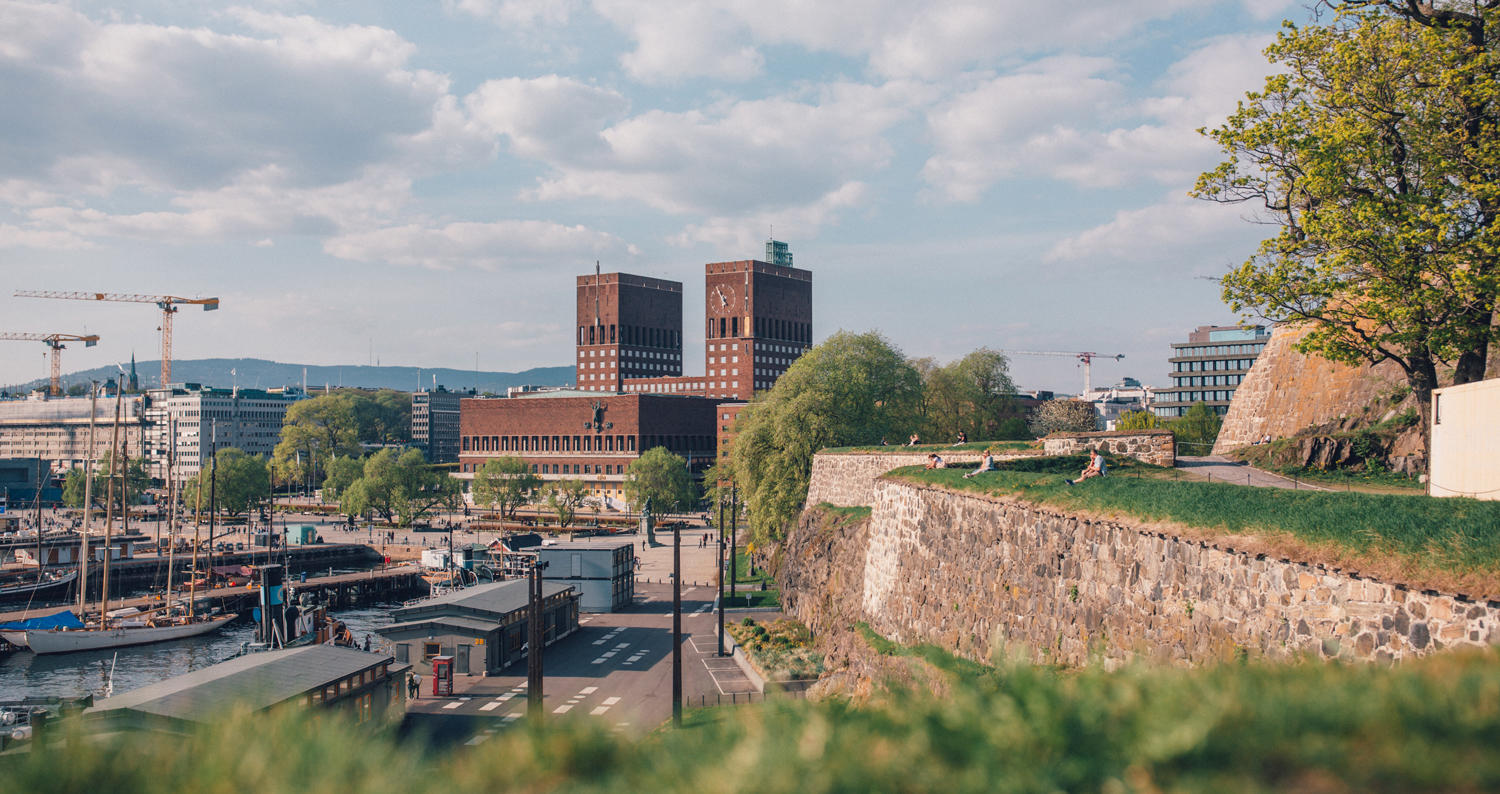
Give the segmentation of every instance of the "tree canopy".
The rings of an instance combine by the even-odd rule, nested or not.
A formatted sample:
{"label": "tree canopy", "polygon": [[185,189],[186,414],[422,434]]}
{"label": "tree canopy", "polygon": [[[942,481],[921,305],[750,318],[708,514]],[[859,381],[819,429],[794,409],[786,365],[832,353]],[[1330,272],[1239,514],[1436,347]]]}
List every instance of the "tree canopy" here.
{"label": "tree canopy", "polygon": [[298,401],[288,409],[279,440],[273,452],[273,465],[280,481],[296,481],[304,479],[315,469],[320,476],[326,472],[328,462],[334,455],[357,458],[360,454],[358,423],[353,400],[343,392]]}
{"label": "tree canopy", "polygon": [[629,503],[637,510],[642,510],[649,500],[653,512],[660,514],[690,509],[696,503],[693,479],[688,469],[686,460],[663,447],[658,446],[646,451],[625,469],[624,492]]}
{"label": "tree canopy", "polygon": [[362,475],[347,485],[341,493],[340,510],[348,515],[360,515],[368,510],[375,512],[388,522],[405,528],[440,506],[455,506],[460,491],[459,482],[429,465],[420,450],[410,449],[398,455],[395,450],[387,448],[379,451],[364,460]]}
{"label": "tree canopy", "polygon": [[1014,398],[1015,386],[1008,373],[1008,359],[1000,352],[987,348],[981,348],[943,367],[924,360],[916,367],[922,372],[924,420],[922,434],[933,441],[952,439],[961,431],[974,440],[999,438],[1006,420],[1018,417],[1020,410]]}
{"label": "tree canopy", "polygon": [[[122,503],[119,480],[115,484],[114,508],[119,511],[122,504],[138,505],[150,484],[145,458],[126,456],[123,475],[125,494]],[[95,509],[104,510],[110,498],[108,480],[113,453],[107,450],[103,459],[94,464],[94,480],[92,498]],[[64,477],[62,500],[64,505],[75,508],[83,508],[86,485],[85,471],[81,468],[70,469]]]}
{"label": "tree canopy", "polygon": [[[268,499],[270,486],[269,471],[264,459],[234,447],[223,447],[216,452],[217,470],[215,474],[211,461],[205,464],[197,476],[187,481],[182,488],[182,504],[190,510],[200,505],[203,511],[214,510],[232,516],[243,514]],[[201,503],[198,498],[201,490]]]}
{"label": "tree canopy", "polygon": [[1488,348],[1498,333],[1493,323],[1500,280],[1500,241],[1496,225],[1500,202],[1500,62],[1489,34],[1499,20],[1489,4],[1425,4],[1405,2],[1344,2],[1330,24],[1283,30],[1266,55],[1283,70],[1250,95],[1221,127],[1208,132],[1229,158],[1199,178],[1194,193],[1205,200],[1256,205],[1278,231],[1222,280],[1224,299],[1235,309],[1310,327],[1298,349],[1350,364],[1392,361],[1402,368],[1422,408],[1425,435],[1431,391],[1450,365],[1454,384],[1483,379]]}
{"label": "tree canopy", "polygon": [[806,496],[812,459],[817,450],[828,446],[875,444],[886,438],[904,438],[919,427],[922,386],[918,372],[893,345],[876,332],[857,334],[839,331],[797,359],[771,390],[760,393],[740,415],[738,434],[731,450],[731,465],[741,496],[749,507],[752,532],[763,539],[779,537],[784,524],[793,518]]}
{"label": "tree canopy", "polygon": [[521,457],[503,456],[489,459],[474,475],[472,490],[475,505],[497,510],[501,517],[513,519],[518,508],[534,500],[541,483],[540,477],[531,471],[530,467]]}
{"label": "tree canopy", "polygon": [[1029,422],[1029,428],[1035,436],[1041,437],[1058,432],[1090,432],[1098,429],[1098,415],[1092,403],[1080,400],[1062,399],[1053,399],[1042,403],[1034,412]]}
{"label": "tree canopy", "polygon": [[572,479],[562,479],[547,483],[544,487],[544,500],[546,505],[557,517],[560,526],[565,527],[569,526],[574,522],[578,509],[583,506],[588,496],[588,487],[583,481]]}

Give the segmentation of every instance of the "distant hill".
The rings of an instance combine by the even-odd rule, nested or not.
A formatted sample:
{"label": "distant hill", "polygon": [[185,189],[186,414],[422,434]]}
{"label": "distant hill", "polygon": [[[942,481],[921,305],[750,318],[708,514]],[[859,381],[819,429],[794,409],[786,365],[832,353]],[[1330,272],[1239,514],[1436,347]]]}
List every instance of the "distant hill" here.
{"label": "distant hill", "polygon": [[[436,383],[453,391],[473,389],[501,394],[509,387],[525,385],[556,386],[571,384],[576,374],[573,367],[541,367],[518,372],[476,372],[472,370],[363,365],[333,366],[305,365],[308,388],[337,387],[391,388],[406,391],[432,387],[436,375]],[[267,388],[303,384],[304,365],[249,358],[174,359],[172,377],[177,383],[196,383],[216,387],[231,387],[236,381],[230,370],[237,371],[237,384],[245,388]],[[65,374],[62,379],[64,390],[69,384],[108,380],[117,374],[116,367],[109,366]],[[160,370],[159,360],[136,362],[141,388],[157,386]],[[46,380],[42,379],[0,388],[13,393],[46,386]]]}

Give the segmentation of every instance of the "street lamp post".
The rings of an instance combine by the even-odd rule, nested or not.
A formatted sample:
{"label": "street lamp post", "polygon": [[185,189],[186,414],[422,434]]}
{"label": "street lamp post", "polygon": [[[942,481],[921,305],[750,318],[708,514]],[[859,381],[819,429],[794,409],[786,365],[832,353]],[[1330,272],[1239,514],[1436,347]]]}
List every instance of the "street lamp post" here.
{"label": "street lamp post", "polygon": [[542,650],[544,633],[542,629],[543,611],[542,580],[541,572],[548,565],[537,558],[533,563],[530,586],[531,604],[528,626],[528,717],[539,722],[543,716],[543,669]]}
{"label": "street lamp post", "polygon": [[737,515],[738,511],[737,494],[737,485],[731,485],[730,516],[731,538],[729,552],[730,580],[730,594],[732,598],[736,595],[737,569]]}
{"label": "street lamp post", "polygon": [[724,648],[725,605],[724,600],[724,561],[725,541],[723,533],[724,513],[724,502],[721,494],[718,500],[719,516],[716,535],[717,562],[716,567],[718,597],[717,601],[718,611],[718,636],[717,655],[721,657],[725,655]]}
{"label": "street lamp post", "polygon": [[680,728],[682,724],[682,707],[683,685],[682,657],[681,594],[680,542],[681,532],[679,522],[673,522],[673,709],[673,726]]}

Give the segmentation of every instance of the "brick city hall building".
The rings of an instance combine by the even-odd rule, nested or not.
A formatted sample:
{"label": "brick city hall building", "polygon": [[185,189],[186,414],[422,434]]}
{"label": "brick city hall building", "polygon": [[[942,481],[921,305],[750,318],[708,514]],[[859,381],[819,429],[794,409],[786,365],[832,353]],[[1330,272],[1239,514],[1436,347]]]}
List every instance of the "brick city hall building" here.
{"label": "brick city hall building", "polygon": [[792,257],[783,243],[767,241],[767,261],[746,260],[705,265],[705,367],[703,376],[683,376],[682,283],[622,273],[597,273],[576,277],[576,388],[524,394],[503,398],[464,399],[461,407],[460,476],[469,477],[494,456],[522,457],[543,480],[576,479],[586,481],[595,495],[623,501],[624,468],[644,451],[660,445],[687,459],[696,472],[711,464],[728,438],[732,414],[758,391],[771,388],[796,358],[810,348],[812,339],[812,273],[791,266]]}

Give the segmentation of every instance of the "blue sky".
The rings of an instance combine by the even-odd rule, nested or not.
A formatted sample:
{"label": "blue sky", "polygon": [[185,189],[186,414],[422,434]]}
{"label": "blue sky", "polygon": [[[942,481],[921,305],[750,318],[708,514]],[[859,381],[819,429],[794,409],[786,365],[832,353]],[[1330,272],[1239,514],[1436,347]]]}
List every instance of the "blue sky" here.
{"label": "blue sky", "polygon": [[[380,363],[465,368],[513,370],[571,362],[572,278],[594,266],[684,281],[688,374],[702,373],[702,264],[760,256],[771,230],[814,275],[815,335],[878,328],[909,355],[951,360],[977,347],[1125,353],[1126,361],[1096,365],[1096,384],[1128,375],[1165,386],[1168,345],[1197,325],[1234,320],[1210,278],[1246,257],[1263,232],[1242,208],[1222,208],[1187,198],[1195,174],[1217,162],[1216,150],[1194,130],[1217,121],[1270,70],[1260,52],[1285,17],[1306,22],[1303,6],[1278,0],[1117,0],[948,2],[741,0],[449,0],[445,2],[275,2],[227,6],[181,1],[0,4],[0,274],[0,330],[100,333],[99,347],[65,353],[65,371],[157,355],[156,315],[149,307],[11,298],[14,288],[221,295],[221,311],[180,315],[173,347],[177,357],[248,356],[322,364]],[[1016,357],[1011,367],[1020,387],[1077,391],[1082,375],[1067,359]],[[42,345],[0,344],[0,384],[45,375]]]}

